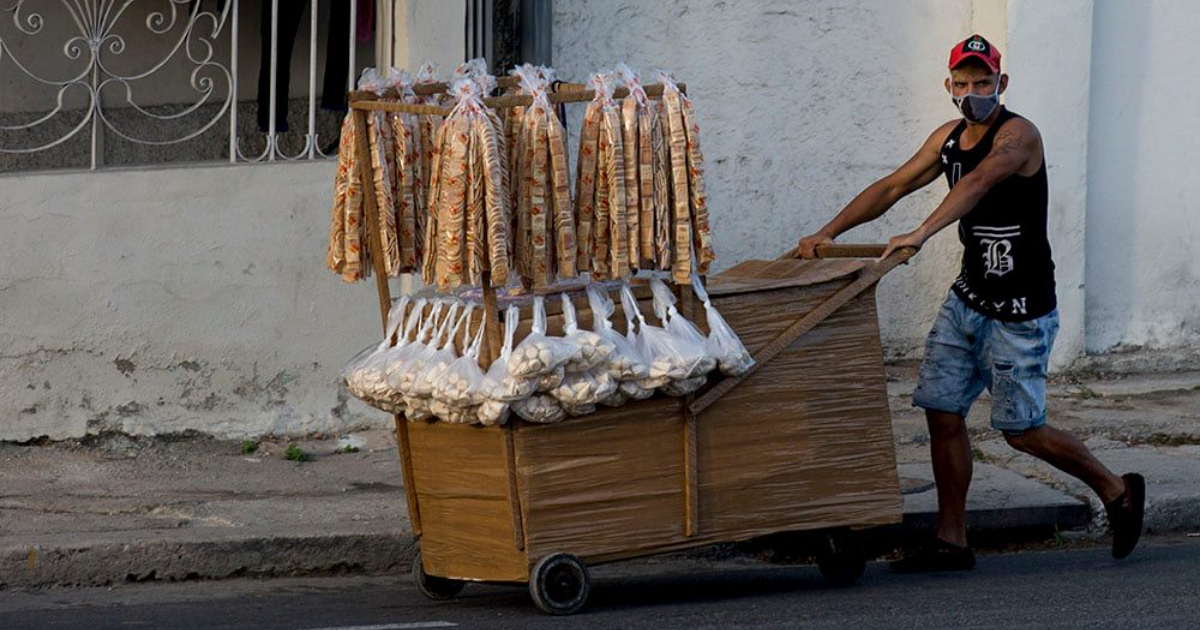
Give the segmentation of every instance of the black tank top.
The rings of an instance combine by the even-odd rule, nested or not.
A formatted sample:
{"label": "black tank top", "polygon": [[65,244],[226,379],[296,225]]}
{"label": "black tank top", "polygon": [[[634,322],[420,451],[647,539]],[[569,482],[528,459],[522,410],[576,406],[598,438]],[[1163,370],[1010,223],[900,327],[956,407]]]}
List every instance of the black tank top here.
{"label": "black tank top", "polygon": [[[973,309],[996,319],[1008,321],[1026,321],[1046,315],[1056,308],[1054,269],[1047,232],[1048,190],[1046,165],[1044,159],[1040,169],[1032,176],[1011,175],[989,190],[971,211],[959,221],[958,234],[964,248],[961,271],[953,286],[955,293]],[[960,146],[960,139],[967,122],[961,121],[949,135],[941,150],[943,169],[951,189],[962,178],[976,168],[992,149],[994,138],[1003,122],[1020,116],[1002,108],[996,120],[977,144],[965,152]]]}

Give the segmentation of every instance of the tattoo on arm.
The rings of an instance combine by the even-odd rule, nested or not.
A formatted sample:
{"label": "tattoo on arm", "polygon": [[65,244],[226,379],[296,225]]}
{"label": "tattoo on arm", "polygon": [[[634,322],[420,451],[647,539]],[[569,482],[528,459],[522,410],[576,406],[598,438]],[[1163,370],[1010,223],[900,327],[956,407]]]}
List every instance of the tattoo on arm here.
{"label": "tattoo on arm", "polygon": [[1022,135],[1018,132],[1010,129],[1006,129],[999,132],[995,140],[993,154],[997,156],[1005,155],[1019,150],[1024,139]]}

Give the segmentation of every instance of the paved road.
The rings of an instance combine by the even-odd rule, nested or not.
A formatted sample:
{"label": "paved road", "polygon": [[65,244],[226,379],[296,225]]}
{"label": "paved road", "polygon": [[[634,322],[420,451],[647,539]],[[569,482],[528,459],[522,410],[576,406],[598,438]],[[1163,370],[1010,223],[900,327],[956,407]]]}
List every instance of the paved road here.
{"label": "paved road", "polygon": [[550,618],[537,613],[520,588],[472,585],[456,601],[436,603],[421,598],[407,579],[350,577],[123,586],[112,589],[60,589],[34,592],[0,591],[0,627],[9,630],[60,628],[74,630],[148,629],[307,630],[313,629],[402,630],[409,628],[687,628],[802,628],[807,629],[930,628],[1200,628],[1200,541],[1193,539],[1150,544],[1122,563],[1114,562],[1103,548],[982,556],[979,569],[971,573],[897,577],[880,564],[872,564],[857,587],[838,590],[826,586],[814,567],[771,567],[743,559],[708,562],[676,560],[598,567],[590,608],[572,618]]}

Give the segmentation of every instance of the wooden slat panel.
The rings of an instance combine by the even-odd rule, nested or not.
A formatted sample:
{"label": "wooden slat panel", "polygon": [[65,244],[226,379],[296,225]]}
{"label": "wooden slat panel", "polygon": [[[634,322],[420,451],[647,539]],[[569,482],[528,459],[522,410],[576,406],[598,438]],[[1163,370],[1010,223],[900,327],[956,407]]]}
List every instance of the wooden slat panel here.
{"label": "wooden slat panel", "polygon": [[594,415],[555,425],[523,424],[517,434],[517,454],[522,504],[527,515],[526,546],[531,561],[554,551],[570,552],[586,559],[607,554],[634,556],[652,552],[655,548],[683,538],[683,465],[681,400],[663,397],[602,411]]}
{"label": "wooden slat panel", "polygon": [[421,541],[422,553],[427,571],[436,576],[504,581],[520,581],[528,578],[528,565],[525,555],[516,548],[512,508],[507,496],[508,482],[504,461],[504,439],[501,427],[480,427],[442,423],[413,422],[409,424],[409,439],[412,450],[413,470],[424,532]]}
{"label": "wooden slat panel", "polygon": [[[897,522],[901,508],[890,419],[873,294],[868,292],[850,303],[795,343],[699,416],[700,528],[706,538],[737,539],[779,531]],[[782,301],[778,293],[742,295],[719,300],[718,308],[751,346],[768,341],[821,298],[824,291]]]}

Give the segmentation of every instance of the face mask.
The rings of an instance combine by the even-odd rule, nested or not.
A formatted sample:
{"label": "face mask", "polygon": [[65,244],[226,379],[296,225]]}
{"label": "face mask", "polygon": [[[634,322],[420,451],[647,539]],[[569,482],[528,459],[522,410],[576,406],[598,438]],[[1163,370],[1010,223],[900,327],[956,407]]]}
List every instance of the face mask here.
{"label": "face mask", "polygon": [[999,104],[999,96],[1000,82],[998,76],[994,94],[990,95],[984,95],[968,94],[961,97],[952,97],[953,102],[962,115],[969,121],[977,123],[984,121],[995,111]]}

